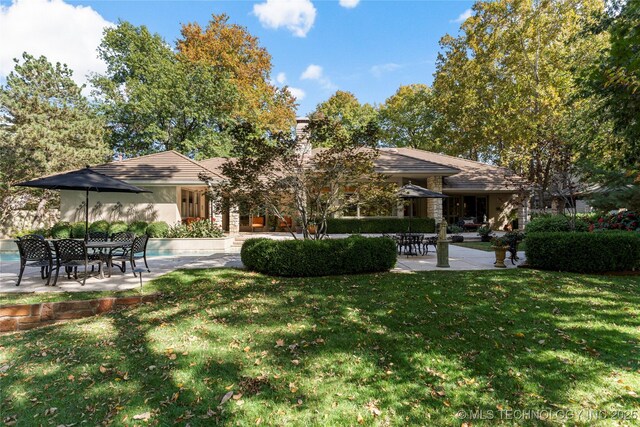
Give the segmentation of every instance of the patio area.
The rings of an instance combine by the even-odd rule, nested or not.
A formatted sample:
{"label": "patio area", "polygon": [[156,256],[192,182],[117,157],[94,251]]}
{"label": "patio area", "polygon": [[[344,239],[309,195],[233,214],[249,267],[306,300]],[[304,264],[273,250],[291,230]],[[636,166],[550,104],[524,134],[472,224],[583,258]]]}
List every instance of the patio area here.
{"label": "patio area", "polygon": [[[132,289],[140,286],[140,279],[134,277],[129,270],[124,274],[113,268],[111,278],[100,279],[94,276],[87,278],[85,286],[81,286],[81,280],[67,279],[66,275],[61,274],[56,287],[44,286],[45,281],[40,278],[40,272],[38,268],[26,268],[21,285],[15,286],[19,270],[19,261],[2,261],[0,268],[0,293],[11,292],[69,292],[92,291],[114,291]],[[391,271],[409,273],[415,271],[423,271],[436,270],[440,271],[491,270],[496,269],[493,264],[495,258],[494,253],[480,250],[451,245],[449,245],[449,258],[450,268],[436,268],[436,253],[431,251],[425,256],[398,256],[397,267]],[[150,273],[143,273],[142,279],[143,283],[178,269],[218,268],[222,267],[243,268],[239,253],[177,256],[158,256],[149,258]],[[524,252],[519,252],[520,263],[524,262]],[[509,269],[516,268],[507,259],[506,264]]]}

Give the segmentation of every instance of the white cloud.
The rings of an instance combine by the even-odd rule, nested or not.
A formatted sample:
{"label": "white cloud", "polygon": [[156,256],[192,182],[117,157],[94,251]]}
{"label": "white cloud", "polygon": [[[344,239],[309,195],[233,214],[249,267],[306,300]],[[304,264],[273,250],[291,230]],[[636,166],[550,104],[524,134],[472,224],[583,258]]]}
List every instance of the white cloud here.
{"label": "white cloud", "polygon": [[14,68],[13,58],[21,58],[24,51],[36,57],[43,55],[52,63],[60,62],[65,63],[74,71],[74,80],[81,84],[86,82],[86,75],[90,72],[104,72],[107,66],[97,58],[97,48],[102,38],[103,28],[114,25],[88,6],[74,6],[59,0],[17,0],[9,6],[0,6],[0,38],[2,45],[0,52],[0,76],[7,76]]}
{"label": "white cloud", "polygon": [[300,77],[301,80],[311,80],[319,82],[324,89],[333,90],[337,88],[337,86],[333,84],[329,78],[324,75],[323,67],[315,64],[310,64],[303,72]]}
{"label": "white cloud", "polygon": [[472,13],[472,9],[468,9],[461,13],[455,20],[451,20],[450,22],[455,23],[463,23],[467,19],[472,16],[473,12]]}
{"label": "white cloud", "polygon": [[286,74],[283,72],[281,72],[277,74],[276,78],[276,82],[279,84],[284,84],[286,81]]}
{"label": "white cloud", "polygon": [[305,37],[314,24],[316,14],[316,10],[310,0],[266,0],[266,2],[254,5],[253,12],[258,18],[261,24],[266,28],[277,29],[281,27],[285,27],[297,37]]}
{"label": "white cloud", "polygon": [[341,6],[345,8],[354,8],[359,4],[360,0],[339,0],[340,7]]}
{"label": "white cloud", "polygon": [[287,89],[294,98],[298,101],[300,101],[304,99],[306,95],[305,91],[302,89],[294,87],[287,87]]}
{"label": "white cloud", "polygon": [[370,69],[371,74],[378,78],[382,76],[385,73],[391,72],[401,68],[401,65],[393,63],[388,63],[384,64],[381,64],[372,66]]}
{"label": "white cloud", "polygon": [[303,80],[318,80],[322,78],[323,76],[323,71],[322,67],[314,64],[310,64],[305,70],[302,74],[300,78]]}

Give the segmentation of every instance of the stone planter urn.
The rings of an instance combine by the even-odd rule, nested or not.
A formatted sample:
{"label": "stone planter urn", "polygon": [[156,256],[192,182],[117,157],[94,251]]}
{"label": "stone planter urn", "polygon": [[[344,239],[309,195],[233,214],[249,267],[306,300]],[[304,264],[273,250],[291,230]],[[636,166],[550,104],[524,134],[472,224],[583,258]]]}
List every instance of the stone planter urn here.
{"label": "stone planter urn", "polygon": [[507,268],[504,262],[504,261],[506,257],[506,253],[509,248],[509,246],[492,246],[495,252],[496,260],[494,264],[494,267],[499,268]]}

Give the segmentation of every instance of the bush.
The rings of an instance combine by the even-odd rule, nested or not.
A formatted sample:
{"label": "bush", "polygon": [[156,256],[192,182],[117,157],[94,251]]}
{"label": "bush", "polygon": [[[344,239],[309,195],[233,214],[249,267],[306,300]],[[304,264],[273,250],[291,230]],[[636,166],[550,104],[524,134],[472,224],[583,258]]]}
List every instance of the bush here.
{"label": "bush", "polygon": [[[327,232],[333,234],[337,234],[380,233],[392,233],[407,232],[409,228],[409,218],[333,218],[327,220]],[[432,218],[413,218],[411,221],[411,231],[419,233],[435,233],[435,220]]]}
{"label": "bush", "polygon": [[396,246],[393,240],[386,238],[368,238],[357,236],[353,236],[345,239],[305,240],[274,240],[261,238],[246,240],[241,249],[241,260],[248,269],[271,275],[293,277],[302,277],[352,274],[387,271],[394,267],[397,259]]}
{"label": "bush", "polygon": [[109,231],[109,222],[105,220],[99,220],[90,224],[89,229],[90,232],[99,232],[108,233]]}
{"label": "bush", "polygon": [[131,223],[130,223],[127,231],[132,232],[136,234],[136,236],[141,236],[145,234],[148,226],[148,223],[144,221],[135,221]]}
{"label": "bush", "polygon": [[51,237],[50,230],[51,229],[42,228],[38,229],[24,229],[14,234],[14,237],[19,238],[17,237],[22,237],[28,235],[38,235],[42,236],[46,238]]}
{"label": "bush", "polygon": [[71,238],[72,232],[71,225],[67,222],[58,222],[52,226],[51,231],[51,237],[55,239],[66,239]]}
{"label": "bush", "polygon": [[528,224],[526,226],[527,233],[542,232],[565,232],[576,231],[585,232],[589,230],[589,224],[585,221],[579,218],[575,219],[574,229],[571,226],[571,218],[563,215],[553,215],[551,216],[539,216],[534,219]]}
{"label": "bush", "polygon": [[572,232],[574,233],[558,232],[532,233],[528,232],[526,237],[527,243],[525,252],[528,264],[533,267],[548,270],[586,273],[631,270],[640,266],[640,235],[634,233],[612,232],[590,233]]}
{"label": "bush", "polygon": [[591,231],[600,230],[607,230],[640,231],[640,216],[636,213],[632,211],[625,211],[617,213],[603,216],[596,219],[590,227]]}
{"label": "bush", "polygon": [[171,238],[216,238],[223,237],[224,233],[218,224],[208,219],[200,219],[202,220],[195,221],[187,225],[179,223],[169,228],[166,234],[166,237]]}
{"label": "bush", "polygon": [[162,238],[166,236],[169,230],[169,227],[167,223],[163,221],[153,222],[149,224],[146,230],[146,234],[151,238]]}
{"label": "bush", "polygon": [[71,225],[71,236],[74,238],[79,239],[83,239],[85,236],[86,230],[86,226],[85,222],[76,222],[72,224]]}
{"label": "bush", "polygon": [[111,224],[109,228],[109,234],[110,236],[116,233],[119,233],[128,231],[128,225],[123,221],[116,221],[112,223]]}

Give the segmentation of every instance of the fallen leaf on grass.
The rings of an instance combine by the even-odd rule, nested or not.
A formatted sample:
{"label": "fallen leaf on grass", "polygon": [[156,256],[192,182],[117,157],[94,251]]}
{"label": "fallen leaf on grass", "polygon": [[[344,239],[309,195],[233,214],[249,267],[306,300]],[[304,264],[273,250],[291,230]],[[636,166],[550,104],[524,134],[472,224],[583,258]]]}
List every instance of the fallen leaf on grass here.
{"label": "fallen leaf on grass", "polygon": [[134,415],[133,418],[135,420],[149,420],[151,416],[150,412],[145,412],[145,413]]}
{"label": "fallen leaf on grass", "polygon": [[233,391],[229,391],[223,396],[221,400],[220,405],[222,405],[228,401],[233,395],[234,394]]}
{"label": "fallen leaf on grass", "polygon": [[274,347],[282,347],[286,344],[285,343],[283,339],[278,339],[276,342],[276,346]]}

